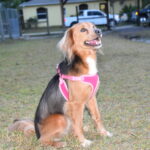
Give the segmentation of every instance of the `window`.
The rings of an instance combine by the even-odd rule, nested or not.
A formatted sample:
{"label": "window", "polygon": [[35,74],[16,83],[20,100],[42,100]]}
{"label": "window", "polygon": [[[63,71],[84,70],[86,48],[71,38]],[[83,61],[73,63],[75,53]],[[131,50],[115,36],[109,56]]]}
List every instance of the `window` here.
{"label": "window", "polygon": [[88,9],[88,5],[86,4],[80,4],[79,6],[79,10],[84,10]]}
{"label": "window", "polygon": [[47,9],[45,8],[38,8],[37,11],[37,17],[39,20],[42,19],[46,19],[47,17]]}
{"label": "window", "polygon": [[102,16],[104,15],[100,12],[96,11],[90,11],[89,13],[88,11],[88,16]]}

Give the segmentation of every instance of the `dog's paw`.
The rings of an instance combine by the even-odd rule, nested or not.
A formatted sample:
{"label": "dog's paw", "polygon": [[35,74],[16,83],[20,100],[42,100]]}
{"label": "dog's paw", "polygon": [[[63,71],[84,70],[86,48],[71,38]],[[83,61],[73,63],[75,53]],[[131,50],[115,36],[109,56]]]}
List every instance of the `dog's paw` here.
{"label": "dog's paw", "polygon": [[83,127],[83,131],[86,132],[90,131],[89,130],[89,126],[87,125]]}
{"label": "dog's paw", "polygon": [[89,140],[85,139],[81,144],[83,147],[87,147],[91,145],[93,142]]}
{"label": "dog's paw", "polygon": [[113,134],[106,130],[101,130],[100,134],[103,136],[105,136],[112,137],[113,135]]}
{"label": "dog's paw", "polygon": [[113,133],[110,133],[108,130],[106,136],[111,137],[113,136]]}

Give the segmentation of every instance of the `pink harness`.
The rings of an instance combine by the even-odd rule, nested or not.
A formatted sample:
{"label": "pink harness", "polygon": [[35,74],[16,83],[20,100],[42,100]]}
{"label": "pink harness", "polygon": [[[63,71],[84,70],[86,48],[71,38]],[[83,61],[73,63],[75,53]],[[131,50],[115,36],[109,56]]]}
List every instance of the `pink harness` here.
{"label": "pink harness", "polygon": [[68,101],[69,99],[69,94],[67,85],[64,79],[75,81],[80,81],[82,82],[90,85],[92,89],[91,93],[90,98],[95,95],[98,89],[100,81],[99,78],[98,74],[92,75],[87,75],[77,76],[73,76],[65,75],[60,73],[60,69],[58,67],[57,71],[59,75],[59,88],[64,98]]}

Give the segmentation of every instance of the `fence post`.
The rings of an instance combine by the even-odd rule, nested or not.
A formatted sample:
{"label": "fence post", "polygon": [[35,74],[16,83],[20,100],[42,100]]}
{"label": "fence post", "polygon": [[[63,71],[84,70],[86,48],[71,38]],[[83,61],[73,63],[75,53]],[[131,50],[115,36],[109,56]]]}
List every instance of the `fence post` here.
{"label": "fence post", "polygon": [[0,10],[0,31],[1,39],[4,40],[5,39],[4,35],[4,31],[2,19],[2,10]]}
{"label": "fence post", "polygon": [[10,16],[8,16],[13,14],[9,13],[11,14],[8,13],[12,11],[10,10],[12,9],[8,8],[6,9],[5,10],[6,21],[7,23],[6,24],[8,32],[10,38],[12,38],[11,28],[10,23],[10,19],[9,21]]}
{"label": "fence post", "polygon": [[78,6],[76,6],[76,11],[77,23],[79,23],[79,17],[78,14],[79,16],[78,11]]}
{"label": "fence post", "polygon": [[49,21],[48,10],[46,10],[46,17],[47,29],[48,36],[50,33],[50,28],[49,30],[50,25],[49,27]]}

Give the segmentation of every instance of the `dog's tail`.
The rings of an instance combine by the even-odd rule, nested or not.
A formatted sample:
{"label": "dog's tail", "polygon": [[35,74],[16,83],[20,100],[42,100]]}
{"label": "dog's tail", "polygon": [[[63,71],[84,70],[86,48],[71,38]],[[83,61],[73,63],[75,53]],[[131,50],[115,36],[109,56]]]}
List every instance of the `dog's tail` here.
{"label": "dog's tail", "polygon": [[20,131],[24,133],[26,136],[34,135],[35,133],[34,122],[32,120],[26,119],[18,120],[20,119],[15,119],[12,124],[8,127],[8,130],[12,132],[16,131]]}

